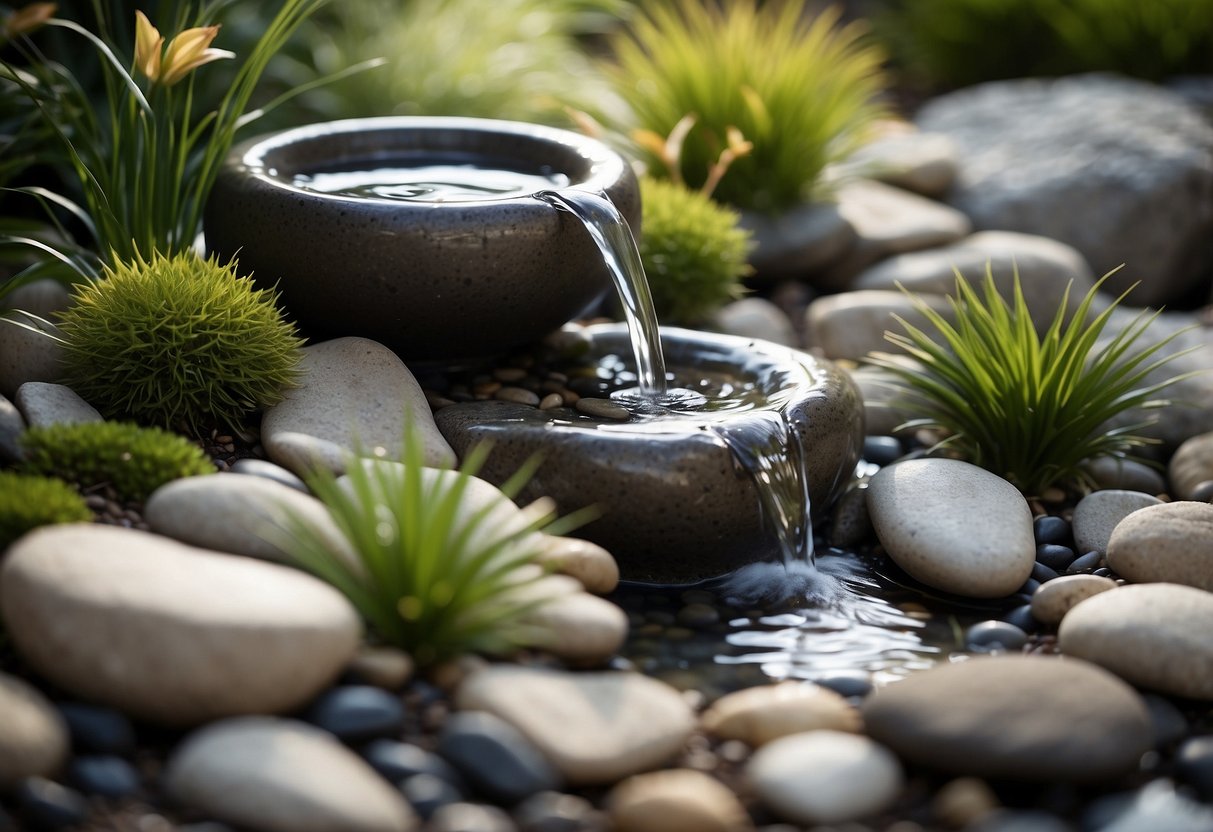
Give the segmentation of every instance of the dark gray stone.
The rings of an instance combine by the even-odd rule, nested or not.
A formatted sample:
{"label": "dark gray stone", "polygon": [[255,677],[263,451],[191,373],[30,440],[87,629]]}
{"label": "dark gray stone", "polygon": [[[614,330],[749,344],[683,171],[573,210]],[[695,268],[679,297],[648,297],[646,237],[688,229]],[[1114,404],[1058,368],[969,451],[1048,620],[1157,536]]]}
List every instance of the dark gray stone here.
{"label": "dark gray stone", "polygon": [[462,791],[466,791],[466,784],[456,770],[443,758],[412,744],[388,739],[381,739],[369,743],[362,751],[363,758],[378,772],[390,782],[397,783],[420,774],[426,774],[445,780]]}
{"label": "dark gray stone", "polygon": [[1079,661],[1025,656],[1000,656],[940,665],[881,688],[865,701],[862,710],[867,733],[912,762],[958,775],[1040,781],[1103,782],[1134,770],[1142,754],[1153,747],[1153,733],[1148,713],[1139,695],[1125,683],[1097,667]]}
{"label": "dark gray stone", "polygon": [[1132,298],[1135,304],[1157,305],[1183,298],[1209,266],[1213,227],[1213,128],[1179,97],[1152,84],[1103,74],[1043,80],[1019,80],[984,84],[941,96],[921,108],[916,122],[924,129],[945,134],[957,143],[961,172],[949,199],[981,228],[1019,231],[1054,238],[1078,248],[1098,274],[1128,263],[1128,268],[1111,278],[1106,288],[1115,295],[1142,279]]}
{"label": "dark gray stone", "polygon": [[78,751],[105,754],[128,754],[134,751],[136,740],[133,725],[125,715],[115,709],[81,702],[63,702],[56,705],[67,724],[73,746]]}
{"label": "dark gray stone", "polygon": [[0,463],[15,463],[21,459],[22,451],[20,444],[20,438],[26,427],[24,419],[14,404],[5,397],[0,394]]}
{"label": "dark gray stone", "polygon": [[503,719],[487,712],[468,711],[454,714],[448,718],[439,741],[438,753],[457,768],[474,789],[488,799],[503,805],[511,806],[538,792],[560,789],[561,777],[529,740]]}
{"label": "dark gray stone", "polygon": [[1027,641],[1027,634],[1019,627],[1007,622],[991,620],[977,623],[970,627],[965,635],[966,648],[974,652],[988,653],[997,652],[1018,652]]}
{"label": "dark gray stone", "polygon": [[554,792],[541,792],[525,800],[514,809],[513,816],[520,832],[607,832],[608,826],[606,819],[588,800],[579,796]]}
{"label": "dark gray stone", "polygon": [[[747,563],[765,559],[776,551],[775,537],[763,524],[757,491],[717,432],[755,429],[780,418],[774,408],[721,415],[695,413],[653,421],[603,422],[564,408],[543,412],[511,402],[486,401],[444,407],[435,415],[439,428],[459,456],[480,441],[492,441],[493,451],[479,475],[497,485],[506,481],[524,461],[539,453],[546,461],[519,496],[520,504],[546,495],[555,499],[562,514],[593,504],[603,517],[578,529],[577,534],[603,546],[615,556],[623,578],[664,583],[691,583],[730,572]],[[667,365],[727,370],[755,383],[767,397],[778,392],[787,403],[780,408],[805,447],[812,516],[821,518],[845,486],[855,466],[863,433],[863,410],[857,389],[845,373],[804,353],[764,342],[675,329],[662,329]],[[627,335],[620,325],[587,328],[599,353],[628,354]]]}
{"label": "dark gray stone", "polygon": [[424,819],[428,819],[440,808],[463,800],[465,796],[448,781],[430,774],[421,773],[412,776],[398,783],[401,793],[417,813]]}
{"label": "dark gray stone", "polygon": [[1044,515],[1034,519],[1034,536],[1037,544],[1049,544],[1066,545],[1072,541],[1072,532],[1069,522],[1061,517],[1053,515]]}
{"label": "dark gray stone", "polygon": [[59,830],[81,823],[88,817],[89,804],[80,793],[56,782],[39,777],[30,777],[21,782],[16,790],[15,801],[21,815],[33,828],[45,830]]}
{"label": "dark gray stone", "polygon": [[511,199],[442,203],[342,197],[293,187],[293,178],[352,159],[385,164],[408,153],[468,160],[469,155],[537,172],[542,167],[567,176],[571,184],[606,193],[639,236],[640,208],[637,180],[623,158],[595,139],[552,128],[495,121],[402,117],[312,125],[249,141],[234,149],[218,175],[203,220],[208,248],[224,261],[238,255],[240,268],[263,286],[278,286],[282,304],[310,337],[357,335],[379,341],[409,360],[485,357],[540,338],[590,306],[609,286],[608,272],[591,237],[576,217],[529,195]]}
{"label": "dark gray stone", "polygon": [[802,205],[775,216],[742,211],[740,225],[751,232],[755,247],[749,258],[758,279],[773,281],[783,277],[803,278],[807,273],[824,268],[841,258],[856,241],[856,231],[840,213],[835,203],[816,202]]}
{"label": "dark gray stone", "polygon": [[367,685],[349,685],[334,688],[324,693],[308,708],[305,719],[313,724],[331,733],[346,743],[358,743],[398,734],[403,730],[405,714],[404,706],[400,698],[380,688]]}
{"label": "dark gray stone", "polygon": [[123,758],[112,755],[78,755],[71,760],[68,767],[69,780],[83,793],[111,798],[120,798],[132,796],[139,792],[141,783],[140,775],[132,765]]}

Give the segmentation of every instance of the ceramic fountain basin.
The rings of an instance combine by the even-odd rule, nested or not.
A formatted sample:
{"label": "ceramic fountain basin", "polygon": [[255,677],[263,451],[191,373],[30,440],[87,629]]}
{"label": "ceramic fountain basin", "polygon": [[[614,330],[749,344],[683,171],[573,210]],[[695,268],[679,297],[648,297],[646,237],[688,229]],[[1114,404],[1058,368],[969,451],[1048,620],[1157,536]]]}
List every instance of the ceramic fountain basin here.
{"label": "ceramic fountain basin", "polygon": [[636,178],[622,158],[600,142],[574,133],[535,125],[484,119],[392,117],[315,124],[251,140],[234,149],[219,175],[204,214],[206,248],[224,259],[238,256],[240,270],[264,285],[277,286],[288,314],[314,339],[356,334],[385,343],[407,360],[471,359],[495,355],[537,339],[594,304],[609,286],[608,272],[590,237],[575,218],[525,193],[448,202],[415,201],[319,192],[299,185],[299,177],[321,172],[433,163],[498,167],[555,177],[573,187],[606,192],[635,232],[640,228],[640,205]]}
{"label": "ceramic fountain basin", "polygon": [[[829,362],[767,342],[672,328],[661,328],[666,363],[673,373],[722,371],[752,386],[769,405],[756,409],[697,417],[606,423],[565,408],[547,412],[505,402],[487,401],[447,406],[436,413],[439,428],[460,455],[479,440],[492,440],[493,450],[480,476],[502,483],[529,457],[539,452],[545,461],[520,498],[521,502],[547,495],[555,499],[562,514],[594,503],[602,512],[601,518],[574,533],[606,546],[617,558],[624,579],[682,585],[725,574],[752,562],[778,558],[776,539],[764,523],[755,485],[710,425],[756,418],[778,410],[805,440],[808,482],[814,518],[824,514],[852,476],[863,442],[863,400],[848,375]],[[594,355],[630,355],[627,331],[619,324],[588,327]]]}

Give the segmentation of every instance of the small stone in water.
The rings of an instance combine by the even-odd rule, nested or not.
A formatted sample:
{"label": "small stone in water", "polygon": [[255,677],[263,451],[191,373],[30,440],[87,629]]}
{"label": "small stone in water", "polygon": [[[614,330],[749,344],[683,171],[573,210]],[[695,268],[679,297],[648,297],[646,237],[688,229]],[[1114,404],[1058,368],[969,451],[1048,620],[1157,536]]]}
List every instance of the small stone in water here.
{"label": "small stone in water", "polygon": [[1055,544],[1064,545],[1070,541],[1072,533],[1070,525],[1064,518],[1053,515],[1044,515],[1034,519],[1033,530],[1035,539],[1038,544]]}
{"label": "small stone in water", "polygon": [[560,393],[549,393],[540,400],[539,405],[539,410],[550,410],[564,406],[564,400]]}
{"label": "small stone in water", "polygon": [[903,455],[902,445],[897,438],[890,436],[868,436],[864,437],[862,455],[863,459],[875,465],[884,466],[891,464]]}
{"label": "small stone in water", "polygon": [[398,697],[380,688],[367,685],[349,685],[331,689],[319,697],[308,710],[306,717],[308,721],[328,731],[344,742],[355,743],[399,733],[403,727],[405,713],[403,704]]}
{"label": "small stone in water", "polygon": [[681,609],[677,615],[677,622],[687,627],[707,627],[719,622],[719,612],[713,607],[707,604],[699,603],[691,603]]}
{"label": "small stone in water", "polygon": [[417,774],[402,781],[399,785],[401,792],[408,802],[423,819],[429,819],[439,808],[462,801],[465,797],[448,782],[438,777],[425,773]]}
{"label": "small stone in water", "polygon": [[966,633],[966,648],[974,652],[1018,651],[1026,644],[1027,634],[1020,628],[1003,621],[988,620],[971,626]]}
{"label": "small stone in water", "polygon": [[535,393],[525,389],[517,387],[503,387],[495,392],[494,397],[499,400],[532,406],[538,406],[541,402],[539,396]]}
{"label": "small stone in water", "polygon": [[1097,551],[1091,551],[1079,557],[1072,562],[1066,570],[1066,574],[1076,574],[1093,572],[1098,567],[1102,557],[1101,553]]}
{"label": "small stone in water", "polygon": [[1044,543],[1037,546],[1036,553],[1036,561],[1058,572],[1066,570],[1076,558],[1075,552],[1070,548],[1064,545],[1049,543]]}
{"label": "small stone in water", "polygon": [[140,790],[140,776],[132,765],[120,757],[112,755],[80,755],[71,760],[68,771],[71,782],[85,794],[93,794],[111,798],[119,798],[134,795]]}
{"label": "small stone in water", "polygon": [[627,421],[631,415],[627,409],[607,399],[582,397],[576,404],[576,409],[580,412],[593,417],[621,421]]}

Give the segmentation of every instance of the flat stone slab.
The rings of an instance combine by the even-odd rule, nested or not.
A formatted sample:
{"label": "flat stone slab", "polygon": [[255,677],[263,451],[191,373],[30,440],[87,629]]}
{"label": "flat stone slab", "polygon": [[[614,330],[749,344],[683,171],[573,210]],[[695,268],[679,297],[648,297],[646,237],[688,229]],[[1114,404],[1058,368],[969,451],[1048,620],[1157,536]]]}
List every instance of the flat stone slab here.
{"label": "flat stone slab", "polygon": [[[862,710],[868,734],[912,762],[958,775],[1039,781],[1096,782],[1115,778],[1135,769],[1142,755],[1153,746],[1153,733],[1148,711],[1140,696],[1125,683],[1095,665],[1079,661],[1016,655],[973,659],[960,663],[938,665],[881,688],[865,701]],[[1120,590],[1097,597],[1114,597]]]}
{"label": "flat stone slab", "polygon": [[9,634],[20,655],[49,680],[85,700],[111,705],[135,716],[168,725],[188,725],[232,714],[285,712],[303,704],[333,680],[354,655],[361,641],[362,623],[350,603],[332,587],[301,571],[257,560],[197,549],[157,535],[105,525],[76,524],[46,527],[27,534],[9,549],[0,570],[0,611]]}
{"label": "flat stone slab", "polygon": [[307,346],[303,351],[301,386],[287,392],[286,399],[266,411],[261,424],[262,440],[270,459],[300,474],[319,464],[339,473],[344,470],[347,454],[360,447],[367,452],[383,447],[386,458],[399,459],[407,426],[419,432],[424,447],[426,465],[448,468],[456,463],[453,451],[436,429],[423,392],[410,371],[390,349],[366,338],[346,337]]}
{"label": "flat stone slab", "polygon": [[[503,483],[531,456],[539,453],[545,461],[518,499],[523,503],[545,496],[553,498],[562,514],[593,504],[603,517],[578,529],[576,533],[605,547],[616,559],[623,579],[670,583],[691,583],[730,572],[750,562],[774,556],[777,540],[763,525],[757,490],[715,430],[758,421],[753,430],[767,430],[774,420],[786,418],[807,447],[807,472],[813,516],[821,517],[844,487],[856,463],[862,438],[862,405],[856,387],[838,367],[800,352],[766,342],[663,328],[663,342],[669,367],[694,366],[706,361],[737,373],[744,366],[743,378],[762,383],[767,394],[783,396],[782,416],[773,408],[763,413],[697,414],[655,421],[598,419],[567,407],[544,412],[515,402],[488,401],[446,406],[435,414],[440,429],[460,455],[481,440],[492,441],[493,451],[479,475],[492,482]],[[617,353],[628,349],[625,331],[620,326],[588,327],[598,350]]]}
{"label": "flat stone slab", "polygon": [[505,719],[527,737],[572,785],[610,784],[624,777],[658,767],[676,755],[695,726],[695,716],[680,694],[670,686],[636,673],[622,672],[577,673],[509,665],[494,665],[478,671],[461,684],[456,694],[456,706],[462,710],[485,710]]}

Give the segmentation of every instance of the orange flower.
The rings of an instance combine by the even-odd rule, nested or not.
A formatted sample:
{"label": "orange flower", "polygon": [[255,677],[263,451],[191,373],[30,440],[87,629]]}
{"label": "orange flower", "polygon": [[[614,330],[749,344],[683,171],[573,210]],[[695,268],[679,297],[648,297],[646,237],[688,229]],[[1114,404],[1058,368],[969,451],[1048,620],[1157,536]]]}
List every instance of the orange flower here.
{"label": "orange flower", "polygon": [[11,38],[29,33],[43,25],[57,12],[57,3],[39,2],[30,4],[13,12],[4,23],[3,32],[6,38]]}
{"label": "orange flower", "polygon": [[136,67],[153,82],[171,86],[182,80],[194,69],[212,61],[235,57],[233,52],[209,47],[219,31],[219,25],[186,29],[174,37],[164,49],[164,38],[141,11],[136,11]]}

